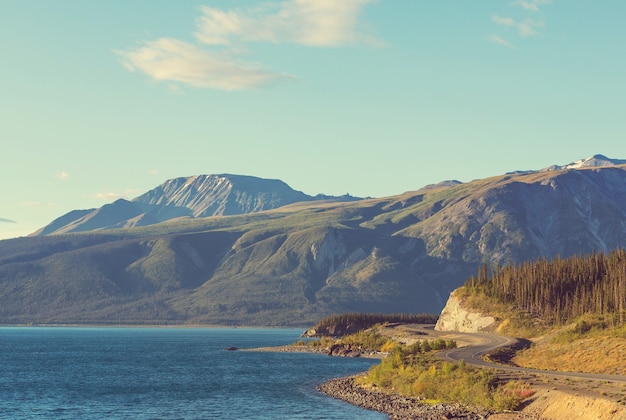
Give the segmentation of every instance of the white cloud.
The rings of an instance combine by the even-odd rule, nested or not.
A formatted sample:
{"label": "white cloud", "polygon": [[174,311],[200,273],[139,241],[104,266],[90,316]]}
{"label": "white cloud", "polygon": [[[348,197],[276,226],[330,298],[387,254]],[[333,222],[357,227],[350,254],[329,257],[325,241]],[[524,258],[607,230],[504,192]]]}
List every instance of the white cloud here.
{"label": "white cloud", "polygon": [[[289,43],[307,46],[330,47],[361,43],[379,46],[383,43],[366,33],[359,21],[359,16],[364,6],[379,0],[285,0],[281,2],[266,2],[254,7],[238,8],[228,11],[205,6],[200,8],[202,15],[197,19],[195,36],[200,45],[196,45],[168,37],[142,43],[138,48],[114,51],[120,58],[121,63],[130,71],[141,71],[156,81],[175,82],[194,87],[232,91],[264,86],[276,81],[295,79],[292,75],[264,70],[259,65],[239,60],[241,50],[247,50],[246,42],[262,42],[278,44]],[[169,88],[172,93],[180,93],[180,86],[171,83]]]}
{"label": "white cloud", "polygon": [[109,192],[105,193],[98,193],[94,195],[94,198],[101,200],[108,200],[106,201],[116,200],[124,197],[124,195],[117,193],[112,192]]}
{"label": "white cloud", "polygon": [[69,173],[63,170],[59,172],[56,175],[57,178],[64,181],[68,179],[69,179]]}
{"label": "white cloud", "polygon": [[515,2],[515,3],[524,9],[532,12],[536,12],[540,10],[540,6],[546,5],[551,3],[551,0],[519,0]]}
{"label": "white cloud", "polygon": [[540,34],[539,33],[538,29],[542,28],[545,24],[543,22],[535,21],[530,19],[526,19],[516,25],[520,36],[525,37],[532,36]]}
{"label": "white cloud", "polygon": [[100,200],[113,201],[122,198],[127,199],[132,196],[138,194],[140,191],[136,189],[128,189],[122,193],[114,192],[99,192],[89,197]]}
{"label": "white cloud", "polygon": [[[519,16],[520,12],[519,10],[515,13],[511,12],[515,17],[496,15],[492,15],[491,20],[497,25],[503,27],[503,30],[507,30],[515,29],[519,37],[524,38],[541,35],[541,30],[545,25],[544,21],[537,20],[530,17],[535,16],[541,9],[545,5],[551,4],[552,0],[517,0],[510,4],[520,7],[525,10],[524,16]],[[500,35],[494,34],[489,36],[489,41],[511,48],[515,46]]]}
{"label": "white cloud", "polygon": [[155,176],[159,174],[159,171],[155,169],[150,169],[152,170],[148,170],[147,174]]}
{"label": "white cloud", "polygon": [[529,1],[521,0],[514,3],[519,5],[523,8],[527,10],[534,11],[538,11],[539,9],[538,5],[531,1]]}
{"label": "white cloud", "polygon": [[507,26],[511,27],[516,26],[516,23],[514,19],[509,17],[502,17],[497,15],[493,15],[495,16],[492,16],[492,21],[499,25],[503,26]]}
{"label": "white cloud", "polygon": [[488,39],[492,42],[512,49],[515,48],[513,44],[501,37],[502,36],[491,34]]}
{"label": "white cloud", "polygon": [[230,45],[237,42],[251,42],[292,43],[309,46],[336,46],[360,43],[379,45],[380,41],[361,30],[358,18],[363,6],[376,0],[290,0],[279,3],[265,3],[255,8],[240,8],[230,11],[224,11],[209,7],[202,7],[203,16],[198,19],[196,37],[201,43],[209,45]]}
{"label": "white cloud", "polygon": [[516,28],[520,36],[525,37],[533,36],[539,34],[539,29],[544,26],[543,22],[530,19],[526,19],[520,22],[516,22],[513,18],[509,17],[503,17],[496,15],[492,16],[492,21],[497,24],[501,26]]}
{"label": "white cloud", "polygon": [[292,76],[267,72],[253,65],[236,62],[229,54],[210,52],[188,43],[173,38],[162,38],[155,41],[148,42],[134,50],[114,51],[119,55],[124,66],[131,71],[141,71],[155,80],[160,81],[180,82],[194,87],[224,90],[237,90],[266,85],[276,80],[294,78]]}
{"label": "white cloud", "polygon": [[18,223],[13,220],[4,218],[0,218],[0,222],[4,223],[8,223],[15,224]]}

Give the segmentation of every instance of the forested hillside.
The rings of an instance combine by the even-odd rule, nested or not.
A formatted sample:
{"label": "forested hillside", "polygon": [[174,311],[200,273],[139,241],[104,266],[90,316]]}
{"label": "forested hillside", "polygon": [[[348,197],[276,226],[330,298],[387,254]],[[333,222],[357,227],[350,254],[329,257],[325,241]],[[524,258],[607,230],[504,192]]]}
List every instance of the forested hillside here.
{"label": "forested hillside", "polygon": [[371,327],[377,324],[388,323],[401,323],[434,324],[437,320],[437,316],[432,314],[402,314],[350,313],[345,314],[335,314],[324,318],[315,324],[312,328],[305,332],[304,336],[312,337],[331,336],[342,336],[354,333]]}
{"label": "forested hillside", "polygon": [[605,254],[601,252],[583,256],[575,256],[568,258],[556,258],[550,261],[543,259],[533,262],[515,263],[505,266],[497,266],[490,270],[484,264],[480,269],[478,275],[469,279],[464,286],[468,294],[484,294],[500,303],[510,304],[517,310],[551,324],[565,324],[583,315],[597,315],[614,325],[623,325],[626,318],[626,252],[622,249]]}

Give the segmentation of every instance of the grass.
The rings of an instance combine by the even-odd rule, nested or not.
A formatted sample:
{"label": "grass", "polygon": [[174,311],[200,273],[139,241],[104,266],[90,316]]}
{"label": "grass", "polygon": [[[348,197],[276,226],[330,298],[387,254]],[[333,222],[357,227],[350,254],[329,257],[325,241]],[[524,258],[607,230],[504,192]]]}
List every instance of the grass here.
{"label": "grass", "polygon": [[362,381],[363,385],[373,385],[406,396],[423,398],[433,402],[455,402],[467,405],[484,407],[500,411],[517,409],[523,401],[535,393],[529,385],[516,381],[512,381],[502,384],[493,371],[475,368],[468,365],[462,361],[455,363],[444,362],[434,359],[432,351],[408,355],[404,348],[396,347],[393,352],[378,365],[372,367]]}
{"label": "grass", "polygon": [[433,356],[436,351],[456,347],[456,342],[451,340],[421,340],[409,345],[403,345],[392,339],[377,332],[377,326],[336,340],[326,337],[308,342],[298,341],[298,345],[329,348],[334,345],[342,344],[347,347],[389,353],[380,363],[370,368],[366,376],[361,379],[361,385],[368,387],[374,386],[403,396],[418,397],[429,403],[435,404],[441,402],[456,402],[468,405],[485,407],[499,411],[516,409],[526,399],[535,393],[528,384],[518,381],[502,382],[493,371],[471,367],[462,361],[457,363],[442,362]]}
{"label": "grass", "polygon": [[499,333],[509,336],[530,339],[533,344],[529,349],[519,351],[511,361],[521,366],[540,369],[578,372],[626,375],[626,366],[623,361],[626,360],[626,326],[615,326],[617,322],[609,317],[586,315],[578,318],[568,325],[552,325],[515,310],[509,305],[505,305],[483,295],[470,295],[462,288],[456,292],[466,306],[495,317],[500,320]]}
{"label": "grass", "polygon": [[586,319],[555,331],[535,340],[534,345],[529,349],[519,352],[513,360],[517,364],[541,369],[545,369],[626,375],[626,366],[623,362],[626,358],[626,327],[612,328],[602,328],[602,323],[593,325]]}

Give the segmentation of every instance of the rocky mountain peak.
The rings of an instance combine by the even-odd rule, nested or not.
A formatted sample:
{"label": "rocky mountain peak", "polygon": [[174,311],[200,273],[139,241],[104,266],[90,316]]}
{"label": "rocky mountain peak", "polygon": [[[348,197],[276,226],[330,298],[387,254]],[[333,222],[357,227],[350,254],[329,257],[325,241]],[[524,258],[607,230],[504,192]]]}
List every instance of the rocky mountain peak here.
{"label": "rocky mountain peak", "polygon": [[120,200],[97,209],[93,209],[71,212],[57,219],[33,235],[41,235],[103,229],[122,228],[155,224],[179,217],[203,217],[245,214],[269,210],[294,203],[318,200],[354,201],[359,199],[349,196],[344,197],[320,196],[314,197],[293,189],[281,180],[260,178],[252,176],[227,174],[197,175],[171,179],[130,201]]}
{"label": "rocky mountain peak", "polygon": [[609,158],[601,154],[597,154],[590,157],[579,160],[566,165],[553,165],[549,167],[543,169],[542,171],[550,171],[568,169],[580,169],[598,167],[603,167],[619,165],[626,164],[626,160],[620,159],[615,159]]}

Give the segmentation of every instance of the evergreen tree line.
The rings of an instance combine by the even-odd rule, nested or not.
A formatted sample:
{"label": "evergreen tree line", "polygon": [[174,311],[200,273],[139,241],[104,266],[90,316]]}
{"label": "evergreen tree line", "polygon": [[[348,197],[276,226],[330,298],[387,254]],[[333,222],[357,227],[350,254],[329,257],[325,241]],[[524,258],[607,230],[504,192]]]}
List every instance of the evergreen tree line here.
{"label": "evergreen tree line", "polygon": [[387,323],[407,323],[432,324],[437,321],[437,315],[429,314],[406,314],[402,313],[396,314],[366,313],[347,313],[345,314],[337,314],[331,315],[320,320],[313,328],[320,334],[327,334],[330,330],[336,333],[330,335],[340,335],[349,334],[378,324]]}
{"label": "evergreen tree line", "polygon": [[607,255],[603,253],[596,253],[586,256],[575,256],[565,259],[559,258],[549,261],[543,258],[537,261],[498,266],[490,270],[485,264],[479,269],[477,277],[469,278],[465,285],[468,292],[476,294],[483,293],[501,302],[514,305],[517,309],[550,323],[564,324],[582,315],[589,314],[606,316],[609,323],[623,325],[626,317],[624,312],[626,304],[626,253],[623,249],[614,251]]}

